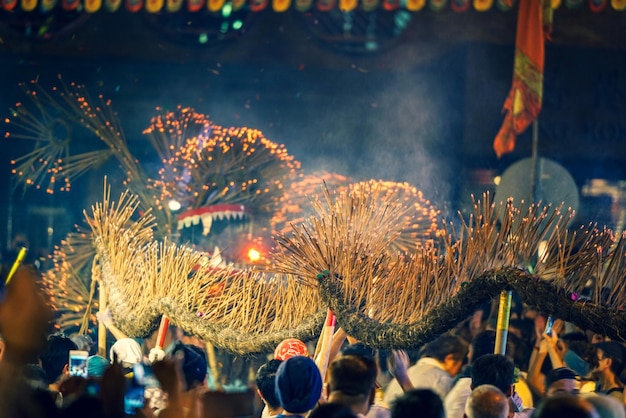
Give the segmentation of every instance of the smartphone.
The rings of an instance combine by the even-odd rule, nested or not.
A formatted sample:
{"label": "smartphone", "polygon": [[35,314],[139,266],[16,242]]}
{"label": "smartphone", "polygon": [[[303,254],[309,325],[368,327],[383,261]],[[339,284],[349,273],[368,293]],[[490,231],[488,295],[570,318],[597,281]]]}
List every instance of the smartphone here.
{"label": "smartphone", "polygon": [[88,372],[87,361],[89,354],[87,351],[77,350],[71,350],[69,353],[69,363],[68,361],[69,369],[69,374],[72,376],[78,376],[84,378],[88,378]]}
{"label": "smartphone", "polygon": [[140,363],[134,365],[132,377],[128,377],[126,380],[126,387],[124,399],[124,410],[126,415],[135,415],[137,409],[142,409],[145,404],[146,366]]}
{"label": "smartphone", "polygon": [[552,315],[549,315],[546,322],[546,326],[544,332],[544,334],[549,335],[551,335],[552,331],[553,323],[554,323],[554,319]]}
{"label": "smartphone", "polygon": [[511,397],[511,400],[513,404],[514,412],[522,412],[524,409],[523,401],[516,391],[514,391]]}

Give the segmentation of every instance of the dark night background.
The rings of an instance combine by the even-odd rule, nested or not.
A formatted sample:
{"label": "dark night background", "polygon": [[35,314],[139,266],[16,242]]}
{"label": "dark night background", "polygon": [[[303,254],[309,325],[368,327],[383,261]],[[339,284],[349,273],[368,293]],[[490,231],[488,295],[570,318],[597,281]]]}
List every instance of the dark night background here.
{"label": "dark night background", "polygon": [[[146,128],[157,106],[172,110],[178,103],[209,115],[218,125],[258,127],[270,140],[284,144],[307,171],[322,169],[362,179],[371,178],[411,182],[450,216],[467,209],[471,194],[496,189],[492,180],[513,163],[531,155],[531,130],[519,137],[515,152],[497,160],[491,145],[502,121],[501,108],[511,84],[516,11],[465,12],[461,13],[424,11],[411,14],[409,23],[395,35],[381,40],[377,52],[350,51],[324,17],[290,10],[282,15],[268,10],[246,16],[244,31],[231,40],[200,45],[189,38],[172,17],[100,11],[87,19],[66,17],[50,40],[37,39],[25,31],[25,18],[0,12],[0,114],[5,118],[15,103],[26,99],[18,84],[38,77],[41,85],[53,86],[59,73],[65,80],[85,84],[93,97],[100,93],[112,100],[133,151],[142,156],[142,130]],[[579,190],[592,179],[605,179],[619,191],[619,180],[626,180],[626,117],[626,13],[610,9],[594,14],[584,6],[575,11],[556,10],[552,43],[547,46],[543,110],[539,119],[539,155],[557,161],[571,173]],[[80,223],[82,210],[101,198],[102,176],[113,167],[105,167],[77,181],[69,194],[46,195],[44,191],[10,192],[10,159],[27,152],[33,144],[1,137],[0,242],[5,246],[11,234],[26,230],[35,245],[45,248],[61,239],[74,223]],[[610,196],[582,196],[576,223],[597,222],[613,228],[620,225]],[[96,139],[75,133],[71,148],[77,151],[100,145]],[[63,208],[52,220],[38,213],[38,207]],[[54,229],[49,237],[46,231],[52,221]]]}

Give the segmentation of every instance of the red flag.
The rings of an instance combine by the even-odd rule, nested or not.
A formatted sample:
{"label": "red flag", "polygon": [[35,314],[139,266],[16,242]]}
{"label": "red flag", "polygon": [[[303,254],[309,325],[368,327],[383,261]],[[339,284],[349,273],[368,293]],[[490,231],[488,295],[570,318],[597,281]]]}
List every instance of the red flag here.
{"label": "red flag", "polygon": [[544,61],[544,48],[545,40],[549,35],[552,11],[548,0],[520,0],[519,3],[513,78],[512,87],[504,103],[503,110],[506,114],[502,126],[495,139],[493,145],[494,150],[499,157],[514,150],[516,136],[522,133],[537,117],[541,109],[542,101]]}

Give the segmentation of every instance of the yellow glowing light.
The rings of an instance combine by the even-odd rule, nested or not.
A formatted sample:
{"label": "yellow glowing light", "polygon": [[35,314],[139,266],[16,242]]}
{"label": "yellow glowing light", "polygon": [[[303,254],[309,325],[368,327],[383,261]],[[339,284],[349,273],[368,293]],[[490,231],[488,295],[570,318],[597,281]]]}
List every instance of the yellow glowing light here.
{"label": "yellow glowing light", "polygon": [[182,206],[180,202],[176,200],[171,200],[168,202],[168,206],[171,211],[176,211],[180,210]]}
{"label": "yellow glowing light", "polygon": [[261,256],[261,253],[257,250],[253,248],[252,248],[248,250],[248,257],[250,261],[254,262],[260,260]]}

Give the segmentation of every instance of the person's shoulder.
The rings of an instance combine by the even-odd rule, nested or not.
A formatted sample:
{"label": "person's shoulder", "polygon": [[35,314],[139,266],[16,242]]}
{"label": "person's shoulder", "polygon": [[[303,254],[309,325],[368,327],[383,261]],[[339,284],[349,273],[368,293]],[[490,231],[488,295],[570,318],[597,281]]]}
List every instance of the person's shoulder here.
{"label": "person's shoulder", "polygon": [[445,398],[457,396],[467,393],[468,397],[471,392],[471,378],[463,377],[457,380],[453,385],[451,389]]}
{"label": "person's shoulder", "polygon": [[516,418],[530,418],[535,410],[535,408],[527,408],[523,410],[518,412],[514,412],[513,417]]}
{"label": "person's shoulder", "polygon": [[366,416],[368,418],[389,418],[391,417],[391,413],[389,408],[379,404],[375,404],[370,407],[370,408]]}
{"label": "person's shoulder", "polygon": [[616,388],[618,387],[610,389],[609,390],[605,392],[605,395],[616,399],[623,403],[624,399],[624,393],[625,389],[623,388]]}

